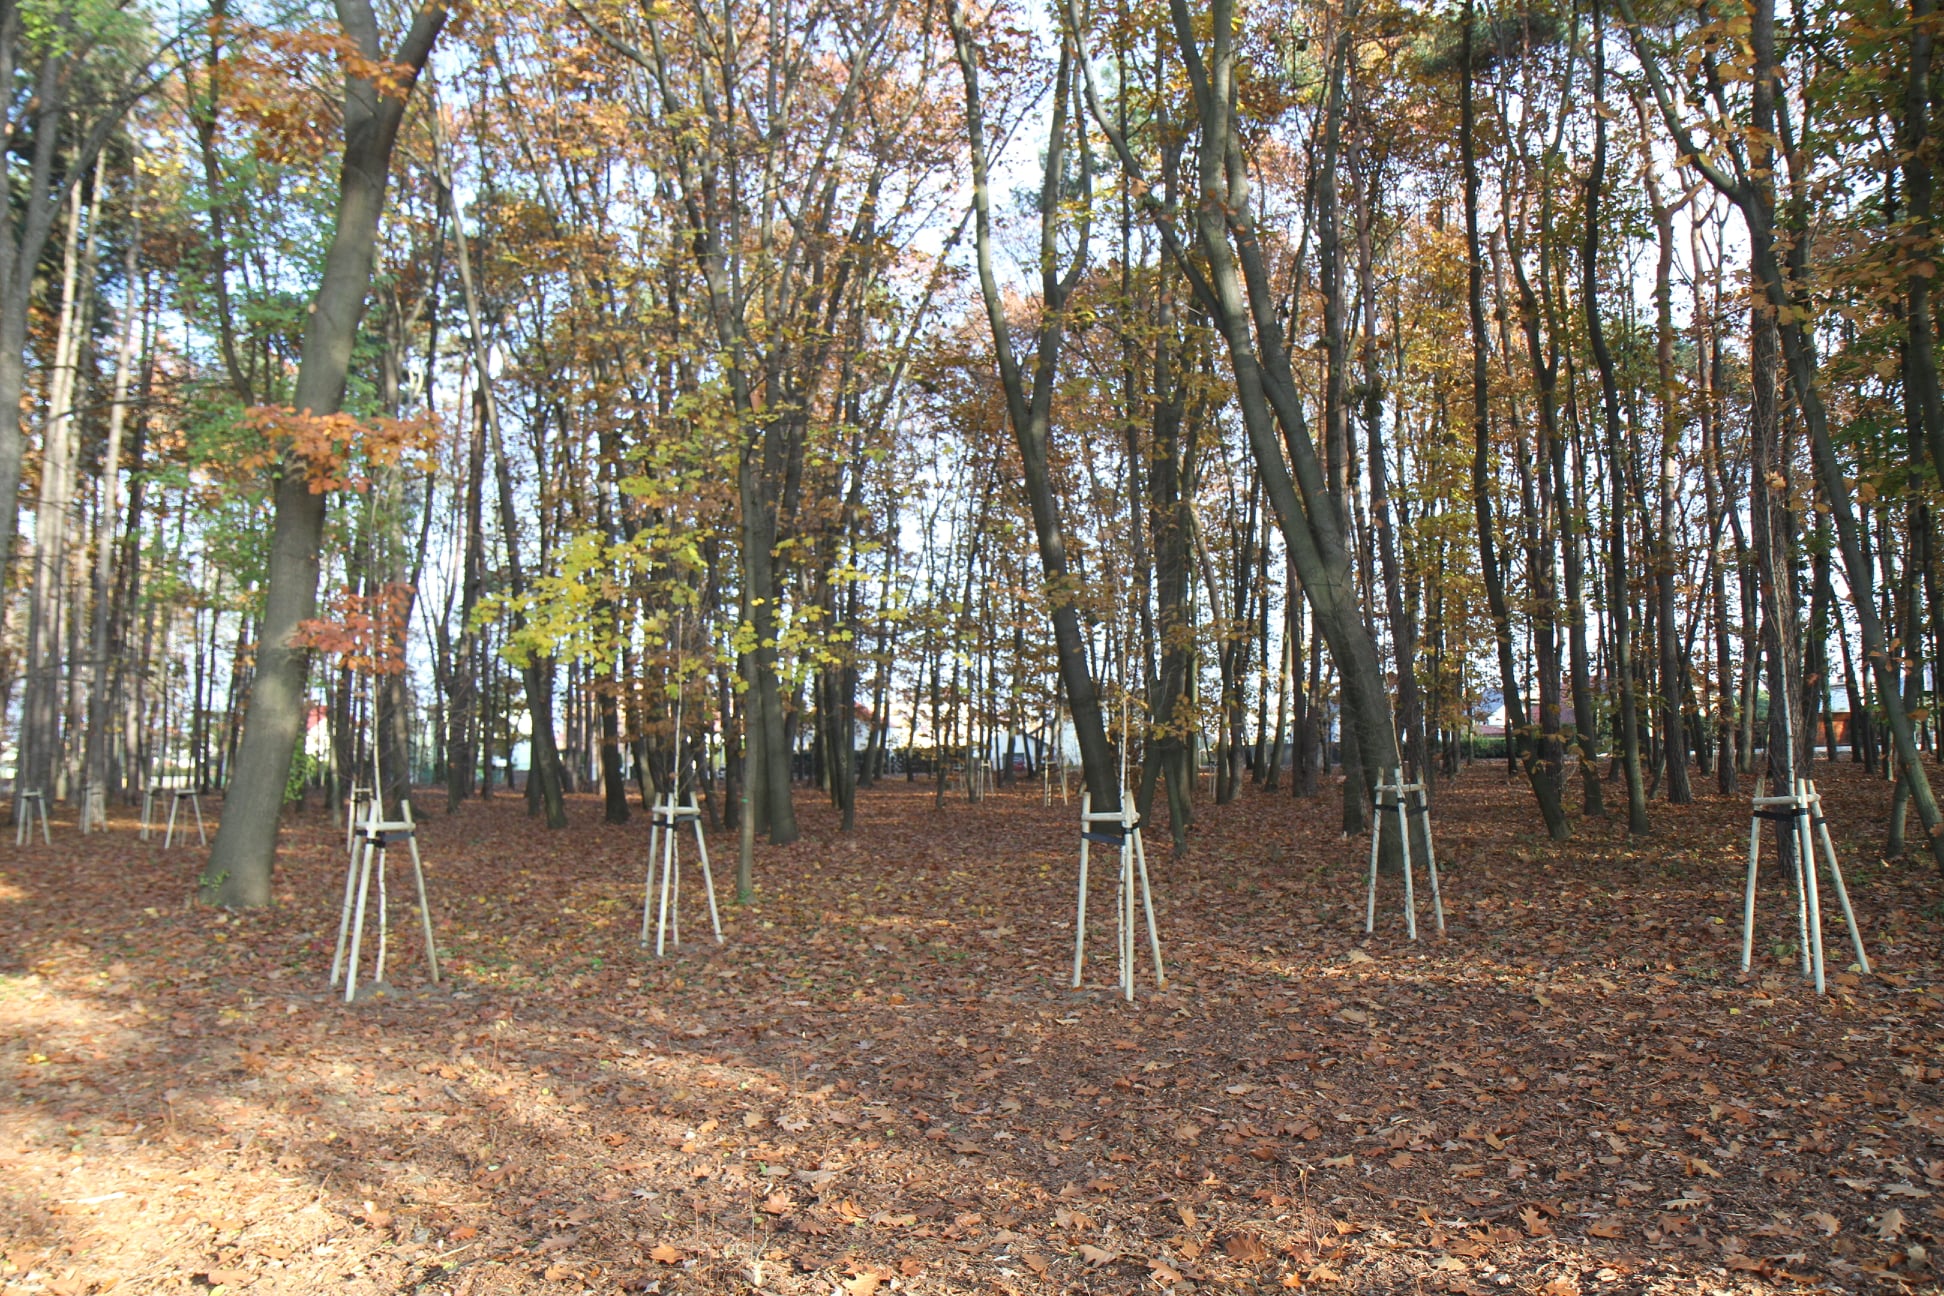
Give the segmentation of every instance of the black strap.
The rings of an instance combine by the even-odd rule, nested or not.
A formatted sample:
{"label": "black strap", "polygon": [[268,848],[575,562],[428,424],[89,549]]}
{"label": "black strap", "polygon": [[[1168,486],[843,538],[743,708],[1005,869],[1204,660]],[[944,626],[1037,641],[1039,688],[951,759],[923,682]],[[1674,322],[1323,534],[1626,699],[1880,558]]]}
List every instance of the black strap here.
{"label": "black strap", "polygon": [[1752,817],[1756,819],[1788,822],[1800,817],[1808,816],[1810,811],[1805,807],[1796,807],[1791,809],[1773,810],[1759,808],[1752,811]]}
{"label": "black strap", "polygon": [[1083,833],[1083,838],[1089,842],[1113,846],[1117,848],[1123,845],[1125,840],[1125,835],[1120,833],[1112,833],[1095,830],[1089,830]]}

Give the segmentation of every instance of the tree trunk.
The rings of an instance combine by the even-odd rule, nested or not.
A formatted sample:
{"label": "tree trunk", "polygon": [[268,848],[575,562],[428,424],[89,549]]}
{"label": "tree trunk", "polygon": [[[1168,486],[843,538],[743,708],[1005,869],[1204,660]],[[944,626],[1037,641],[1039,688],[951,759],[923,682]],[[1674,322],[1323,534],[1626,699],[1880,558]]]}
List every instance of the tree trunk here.
{"label": "tree trunk", "polygon": [[1596,109],[1593,157],[1587,181],[1582,259],[1583,299],[1590,345],[1599,371],[1605,431],[1605,451],[1612,483],[1607,517],[1609,616],[1612,625],[1614,664],[1619,696],[1615,724],[1628,799],[1628,832],[1635,836],[1649,831],[1641,760],[1631,641],[1629,575],[1624,508],[1627,491],[1623,472],[1621,416],[1614,362],[1606,342],[1599,306],[1598,261],[1600,204],[1604,194],[1607,123],[1605,92],[1604,30],[1601,0],[1594,0],[1591,11],[1593,87]]}
{"label": "tree trunk", "polygon": [[[279,815],[289,768],[303,730],[309,654],[294,638],[315,612],[326,497],[313,489],[301,465],[287,458],[277,473],[263,627],[237,768],[202,885],[206,901],[249,908],[269,903]],[[431,0],[415,13],[410,29],[388,63],[403,73],[402,84],[383,96],[371,79],[347,74],[344,121],[345,144],[335,228],[304,333],[294,406],[301,415],[334,415],[341,406],[353,348],[369,285],[394,143],[408,97],[446,15],[441,0]],[[338,0],[339,21],[367,61],[383,57],[369,0]]]}
{"label": "tree trunk", "polygon": [[[29,620],[19,776],[15,782],[16,791],[36,791],[50,800],[58,794],[55,776],[62,736],[60,690],[64,676],[64,589],[78,448],[75,415],[82,336],[93,333],[88,308],[100,206],[99,174],[94,198],[85,218],[82,186],[70,189],[53,362],[48,378],[40,489],[36,505],[36,534]],[[81,231],[88,228],[84,251]]]}
{"label": "tree trunk", "polygon": [[[1171,257],[1181,266],[1219,329],[1229,351],[1239,405],[1259,475],[1308,598],[1317,628],[1337,665],[1349,723],[1357,730],[1360,786],[1368,787],[1379,771],[1399,764],[1381,660],[1363,614],[1353,579],[1346,518],[1331,494],[1303,413],[1277,313],[1281,299],[1272,286],[1263,250],[1257,239],[1242,150],[1230,106],[1236,68],[1233,0],[1215,0],[1210,17],[1211,46],[1205,59],[1196,33],[1201,26],[1185,0],[1170,0],[1171,20],[1198,108],[1196,238],[1206,261],[1190,258],[1166,224],[1159,229]],[[1131,173],[1139,169],[1118,135],[1112,141]]]}
{"label": "tree trunk", "polygon": [[[1066,537],[1059,504],[1053,493],[1048,459],[1051,413],[1068,299],[1086,268],[1088,223],[1083,212],[1070,267],[1063,277],[1056,269],[1070,100],[1076,95],[1072,48],[1063,40],[1053,90],[1053,114],[1043,175],[1040,236],[1041,316],[1030,392],[1014,352],[1004,298],[993,267],[986,128],[978,79],[976,45],[962,10],[954,2],[948,14],[965,89],[965,119],[971,154],[977,264],[1009,419],[1018,448],[1051,612],[1058,666],[1082,758],[1083,776],[1096,814],[1119,811],[1122,793],[1113,749],[1108,741],[1078,611],[1079,582],[1069,569]],[[1091,196],[1092,156],[1081,128],[1077,156],[1083,185]]]}

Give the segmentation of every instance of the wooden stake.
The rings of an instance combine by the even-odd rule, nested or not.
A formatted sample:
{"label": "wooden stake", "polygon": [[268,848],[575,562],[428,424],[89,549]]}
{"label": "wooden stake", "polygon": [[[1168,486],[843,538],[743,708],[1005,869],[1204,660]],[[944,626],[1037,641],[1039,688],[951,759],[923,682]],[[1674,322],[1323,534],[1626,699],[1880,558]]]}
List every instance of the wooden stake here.
{"label": "wooden stake", "polygon": [[[1366,917],[1366,935],[1374,934],[1381,836],[1390,811],[1394,809],[1401,844],[1404,878],[1404,907],[1408,939],[1414,942],[1418,939],[1415,906],[1414,864],[1411,847],[1409,818],[1414,813],[1423,817],[1426,824],[1426,865],[1433,898],[1436,927],[1441,936],[1446,932],[1440,885],[1428,816],[1428,794],[1423,782],[1403,783],[1401,766],[1381,774],[1373,795],[1373,820],[1367,884]],[[1385,794],[1393,798],[1391,805],[1384,805]],[[1414,806],[1410,799],[1414,794],[1417,800]]]}
{"label": "wooden stake", "polygon": [[1827,990],[1820,896],[1819,864],[1827,865],[1861,971],[1870,973],[1870,965],[1815,784],[1807,779],[1794,779],[1788,795],[1756,795],[1752,800],[1748,861],[1743,908],[1744,923],[1740,969],[1745,975],[1752,965],[1756,894],[1759,876],[1761,825],[1765,819],[1787,824],[1797,844],[1794,877],[1797,905],[1799,971],[1822,994]]}
{"label": "wooden stake", "polygon": [[680,854],[677,838],[681,824],[686,821],[693,831],[715,943],[722,946],[724,939],[699,807],[692,793],[685,794],[679,802],[673,792],[657,800],[651,812],[651,835],[640,944],[646,947],[651,924],[656,932],[655,957],[664,957],[671,935],[677,948],[680,944],[679,924]]}
{"label": "wooden stake", "polygon": [[22,846],[31,835],[34,818],[38,814],[44,845],[51,845],[45,794],[40,791],[23,791],[18,794],[16,801],[16,847]]}

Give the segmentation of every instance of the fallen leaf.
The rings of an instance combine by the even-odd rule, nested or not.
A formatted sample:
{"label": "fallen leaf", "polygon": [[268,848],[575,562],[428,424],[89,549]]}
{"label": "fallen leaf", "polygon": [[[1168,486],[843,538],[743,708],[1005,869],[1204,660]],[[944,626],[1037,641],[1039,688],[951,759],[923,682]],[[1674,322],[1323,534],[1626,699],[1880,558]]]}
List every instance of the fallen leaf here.
{"label": "fallen leaf", "polygon": [[1244,1231],[1230,1235],[1224,1243],[1224,1250],[1230,1258],[1244,1264],[1255,1264],[1267,1259],[1269,1253],[1260,1236],[1252,1232]]}
{"label": "fallen leaf", "polygon": [[1157,1257],[1149,1259],[1146,1263],[1151,1275],[1159,1282],[1165,1285],[1177,1284],[1183,1282],[1183,1274],[1163,1259]]}
{"label": "fallen leaf", "polygon": [[1623,1221],[1615,1217],[1607,1217],[1594,1221],[1588,1228],[1589,1235],[1606,1239],[1617,1239],[1625,1236],[1625,1227]]}
{"label": "fallen leaf", "polygon": [[1119,1253],[1107,1250],[1088,1244],[1082,1244],[1077,1247],[1078,1254],[1092,1266],[1097,1267],[1101,1265],[1113,1262],[1119,1258]]}
{"label": "fallen leaf", "polygon": [[1879,1239],[1886,1242],[1895,1242],[1906,1228],[1906,1219],[1901,1209],[1893,1207],[1884,1212],[1877,1223],[1876,1234]]}
{"label": "fallen leaf", "polygon": [[680,1263],[685,1257],[683,1252],[673,1246],[666,1243],[657,1245],[648,1252],[649,1258],[658,1263],[668,1265]]}

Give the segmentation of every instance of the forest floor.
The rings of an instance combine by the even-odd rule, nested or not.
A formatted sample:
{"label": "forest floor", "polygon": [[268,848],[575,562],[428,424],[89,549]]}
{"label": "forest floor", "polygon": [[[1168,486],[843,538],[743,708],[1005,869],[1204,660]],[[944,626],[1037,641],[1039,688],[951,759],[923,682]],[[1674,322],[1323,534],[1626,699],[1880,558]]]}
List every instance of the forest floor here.
{"label": "forest floor", "polygon": [[715,838],[727,946],[712,945],[691,878],[681,952],[660,963],[637,947],[647,820],[610,828],[592,798],[575,798],[570,829],[550,835],[509,795],[426,817],[422,836],[447,983],[430,987],[397,869],[390,992],[347,1008],[326,987],[343,877],[343,836],[316,810],[286,826],[273,909],[231,916],[187,903],[203,852],[138,842],[129,813],[90,838],[57,820],[54,843],[0,851],[0,1287],[26,1291],[909,1293],[1216,1291],[1633,1293],[1937,1289],[1944,1258],[1944,891],[1929,863],[1879,861],[1888,788],[1846,765],[1818,770],[1878,976],[1857,977],[1830,904],[1831,995],[1816,999],[1794,973],[1791,895],[1771,870],[1753,978],[1736,976],[1747,795],[1652,808],[1654,836],[1629,845],[1611,822],[1582,821],[1567,845],[1545,842],[1527,792],[1482,763],[1442,790],[1434,814],[1450,935],[1406,942],[1393,880],[1374,940],[1362,936],[1362,841],[1340,839],[1338,801],[1248,792],[1231,807],[1202,806],[1189,857],[1175,861],[1159,829],[1150,856],[1170,984],[1128,1006],[1113,993],[1112,866],[1096,870],[1088,989],[1070,992],[1076,810],[1026,788],[936,808],[927,783],[866,790],[849,838],[814,791],[799,789],[802,841],[759,851],[757,901],[731,905],[734,836]]}

